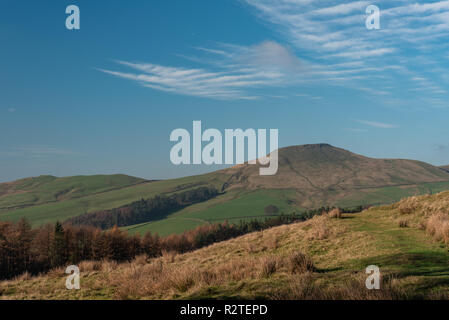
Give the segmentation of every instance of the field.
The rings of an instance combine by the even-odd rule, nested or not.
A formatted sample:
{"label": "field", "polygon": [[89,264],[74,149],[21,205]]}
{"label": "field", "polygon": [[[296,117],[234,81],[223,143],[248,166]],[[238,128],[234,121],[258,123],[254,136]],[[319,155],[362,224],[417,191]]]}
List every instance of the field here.
{"label": "field", "polygon": [[253,192],[249,192],[242,194],[235,192],[230,192],[208,201],[190,206],[171,215],[164,220],[125,227],[121,229],[127,230],[131,233],[138,233],[143,234],[149,231],[164,236],[173,233],[181,233],[202,224],[210,222],[213,223],[227,221],[233,223],[237,223],[241,220],[260,219],[267,217],[263,210],[269,205],[276,205],[279,209],[278,214],[295,212],[295,206],[289,203],[289,196],[294,197],[294,190],[260,190]]}
{"label": "field", "polygon": [[[397,204],[381,207],[374,207],[359,214],[345,214],[339,220],[328,215],[318,216],[305,222],[282,226],[246,235],[192,252],[180,255],[166,254],[162,257],[148,261],[139,258],[129,263],[117,264],[110,262],[87,262],[81,264],[81,290],[69,291],[64,288],[65,275],[62,269],[55,270],[46,275],[32,278],[25,276],[15,280],[0,282],[0,291],[4,299],[163,299],[366,299],[425,299],[449,298],[449,253],[448,249],[449,239],[438,239],[438,233],[432,233],[432,218],[445,211],[443,219],[448,220],[449,191],[433,196],[414,197]],[[381,290],[367,290],[365,286],[365,268],[370,265],[378,265],[382,277]],[[298,262],[299,252],[305,254],[313,265]]]}

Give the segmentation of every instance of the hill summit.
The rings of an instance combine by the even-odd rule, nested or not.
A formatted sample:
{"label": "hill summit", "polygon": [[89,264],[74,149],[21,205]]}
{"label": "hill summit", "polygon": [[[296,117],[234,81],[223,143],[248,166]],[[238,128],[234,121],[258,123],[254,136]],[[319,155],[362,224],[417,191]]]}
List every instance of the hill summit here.
{"label": "hill summit", "polygon": [[356,189],[365,189],[385,187],[413,185],[427,183],[449,181],[449,172],[421,161],[398,159],[375,159],[356,154],[346,150],[322,143],[287,147],[279,149],[279,169],[277,174],[273,176],[259,176],[257,165],[240,165],[222,171],[230,176],[224,189],[242,188],[247,190],[264,189],[294,189],[308,197],[327,199],[337,195],[341,196],[348,195]]}

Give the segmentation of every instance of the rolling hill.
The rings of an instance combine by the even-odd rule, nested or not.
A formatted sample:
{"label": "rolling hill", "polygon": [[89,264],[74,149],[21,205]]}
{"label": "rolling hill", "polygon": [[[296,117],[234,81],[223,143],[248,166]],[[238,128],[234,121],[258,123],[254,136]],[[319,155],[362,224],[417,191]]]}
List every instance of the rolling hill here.
{"label": "rolling hill", "polygon": [[[288,213],[326,206],[354,207],[360,205],[370,205],[391,203],[407,196],[437,192],[449,189],[449,172],[429,164],[413,160],[393,159],[375,159],[366,157],[326,144],[315,144],[283,148],[279,150],[279,170],[275,176],[259,176],[259,166],[244,164],[202,175],[162,181],[147,182],[139,180],[129,184],[112,186],[106,181],[91,190],[65,192],[60,195],[56,192],[48,193],[44,186],[48,184],[55,184],[57,180],[49,178],[50,182],[36,185],[33,192],[48,196],[51,200],[30,201],[30,191],[11,193],[11,185],[0,184],[0,190],[5,190],[0,197],[0,220],[17,220],[22,217],[26,217],[35,225],[62,220],[89,212],[116,208],[144,198],[149,198],[156,195],[171,194],[203,186],[212,186],[223,192],[218,197],[204,202],[198,203],[171,214],[163,220],[125,227],[126,231],[143,233],[149,230],[165,235],[171,233],[178,233],[207,222],[234,221],[265,216],[264,208],[269,205],[274,205],[279,208],[279,214]],[[57,190],[70,190],[62,185]],[[27,197],[25,202],[21,197]]]}
{"label": "rolling hill", "polygon": [[[110,262],[83,262],[79,264],[81,271],[81,290],[65,290],[66,275],[63,268],[32,278],[26,275],[14,280],[0,282],[0,298],[5,299],[334,299],[449,299],[448,251],[449,237],[448,211],[449,205],[449,191],[438,194],[407,198],[390,206],[374,207],[357,214],[344,214],[339,219],[327,214],[302,222],[280,226],[214,244],[198,250],[178,255],[168,253],[148,261],[143,257],[121,264]],[[366,275],[365,268],[370,265],[378,266],[382,275],[380,290],[367,290],[365,286]]]}
{"label": "rolling hill", "polygon": [[0,209],[16,209],[18,208],[68,200],[122,188],[146,182],[146,180],[139,178],[123,175],[96,175],[94,176],[79,176],[59,178],[52,176],[42,176],[23,179],[12,182],[0,184]]}

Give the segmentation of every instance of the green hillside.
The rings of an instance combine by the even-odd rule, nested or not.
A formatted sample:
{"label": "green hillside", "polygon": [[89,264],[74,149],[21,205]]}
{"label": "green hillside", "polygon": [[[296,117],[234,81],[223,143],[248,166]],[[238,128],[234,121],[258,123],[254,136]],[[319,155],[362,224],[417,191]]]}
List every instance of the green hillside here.
{"label": "green hillside", "polygon": [[[172,233],[180,233],[208,222],[222,222],[227,221],[237,223],[241,220],[248,220],[256,218],[265,218],[264,208],[269,205],[275,205],[280,209],[279,214],[284,213],[301,212],[311,208],[302,207],[296,196],[302,197],[295,189],[280,190],[276,189],[260,190],[243,193],[231,191],[214,199],[188,207],[169,216],[164,220],[125,227],[121,228],[133,234],[137,233],[144,234],[149,231],[165,236]],[[341,200],[329,203],[324,200],[316,203],[316,208],[328,205],[337,206],[343,208],[353,208],[362,205],[372,205],[389,204],[413,195],[436,193],[449,189],[449,181],[445,182],[427,183],[416,185],[376,188],[360,189],[355,193]]]}
{"label": "green hillside", "polygon": [[227,222],[237,223],[241,220],[262,219],[268,216],[264,211],[265,207],[270,205],[274,205],[280,209],[277,214],[297,212],[298,208],[294,204],[290,202],[290,198],[294,197],[295,190],[258,190],[252,192],[242,193],[231,191],[211,200],[197,204],[191,206],[172,214],[163,220],[124,227],[121,229],[129,231],[131,234],[137,233],[144,234],[149,231],[159,234],[163,236],[173,233],[180,233],[206,223]]}
{"label": "green hillside", "polygon": [[[108,185],[109,179],[100,187],[105,191],[87,192],[82,196],[67,198],[58,200],[43,188],[37,188],[33,192],[37,194],[42,194],[54,200],[47,202],[41,202],[34,205],[21,206],[22,202],[13,203],[13,199],[9,194],[5,200],[10,199],[9,206],[3,206],[0,210],[0,220],[7,221],[16,221],[25,216],[34,226],[49,222],[63,221],[71,217],[83,214],[89,212],[116,208],[144,198],[148,198],[157,195],[181,191],[201,185],[205,184],[203,175],[178,179],[162,181],[146,182],[144,180],[135,178],[134,183],[120,186],[112,186]],[[214,178],[211,174],[208,180],[213,184]],[[107,179],[107,175],[102,179]],[[69,182],[71,178],[67,178]]]}
{"label": "green hillside", "polygon": [[26,179],[0,185],[0,220],[16,221],[25,216],[34,226],[49,222],[61,221],[86,213],[117,208],[138,200],[179,192],[202,186],[213,186],[223,194],[213,199],[192,205],[170,215],[164,220],[124,227],[132,233],[150,231],[162,234],[178,233],[207,222],[234,221],[265,217],[264,208],[269,205],[275,205],[280,209],[278,213],[290,213],[327,206],[354,207],[361,205],[388,204],[408,196],[440,192],[449,189],[449,172],[420,161],[397,159],[374,159],[355,154],[348,151],[325,144],[285,147],[279,150],[279,170],[275,176],[259,176],[259,165],[240,165],[207,174],[176,179],[150,182],[122,175],[60,178],[48,176]]}
{"label": "green hillside", "polygon": [[23,179],[7,183],[0,184],[0,210],[9,210],[55,202],[60,202],[95,194],[122,188],[145,182],[147,180],[124,175],[95,175],[93,176],[79,176],[59,178],[52,176],[42,176]]}

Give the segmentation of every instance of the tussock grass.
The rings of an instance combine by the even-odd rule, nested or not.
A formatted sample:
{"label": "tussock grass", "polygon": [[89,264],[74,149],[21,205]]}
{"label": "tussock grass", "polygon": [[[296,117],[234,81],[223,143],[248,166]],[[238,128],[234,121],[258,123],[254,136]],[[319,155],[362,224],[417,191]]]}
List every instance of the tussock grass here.
{"label": "tussock grass", "polygon": [[342,217],[342,213],[340,209],[339,208],[335,208],[331,210],[328,214],[331,218],[341,219]]}
{"label": "tussock grass", "polygon": [[441,241],[449,245],[449,192],[443,192],[435,195],[415,196],[401,200],[397,205],[397,210],[402,214],[414,215],[415,220],[417,220],[419,228],[424,230],[437,241]]}
{"label": "tussock grass", "polygon": [[289,285],[283,288],[279,288],[276,292],[273,292],[271,298],[277,300],[366,300],[395,300],[402,299],[404,300],[408,298],[407,293],[400,287],[399,282],[394,279],[389,279],[382,283],[380,290],[368,290],[365,285],[365,275],[361,274],[351,276],[340,284],[330,286],[319,282],[316,274],[308,272],[297,276],[290,276],[288,281]]}
{"label": "tussock grass", "polygon": [[399,219],[398,224],[400,228],[405,228],[409,227],[409,221],[407,219],[401,218],[403,219]]}
{"label": "tussock grass", "polygon": [[440,212],[432,214],[425,223],[426,231],[438,241],[443,241],[444,243],[449,244],[449,214],[446,212]]}
{"label": "tussock grass", "polygon": [[290,268],[290,272],[294,274],[299,273],[313,272],[315,269],[315,267],[311,259],[304,254],[300,252],[297,252],[292,254],[289,258]]}

